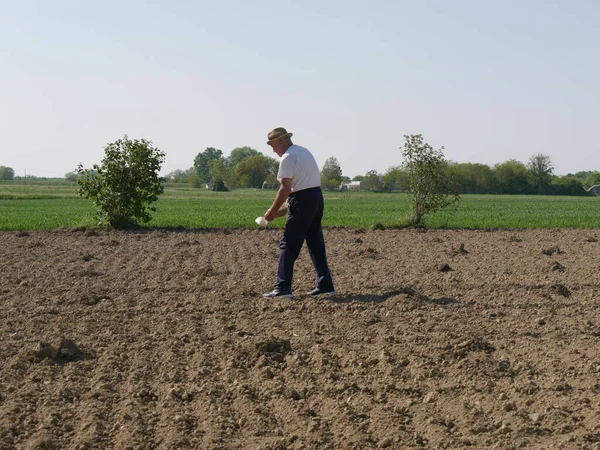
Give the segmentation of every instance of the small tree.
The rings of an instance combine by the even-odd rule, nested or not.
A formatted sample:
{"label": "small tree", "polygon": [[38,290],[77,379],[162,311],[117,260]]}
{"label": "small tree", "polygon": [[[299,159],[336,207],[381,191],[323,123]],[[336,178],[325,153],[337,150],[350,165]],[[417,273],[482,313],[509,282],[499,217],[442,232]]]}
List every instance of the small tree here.
{"label": "small tree", "polygon": [[164,160],[165,154],[146,140],[130,140],[125,134],[125,137],[105,147],[105,156],[101,165],[94,165],[92,169],[84,169],[80,163],[78,169],[79,178],[77,179],[79,195],[92,200],[96,208],[96,213],[100,223],[108,223],[112,228],[121,229],[142,222],[148,222],[151,218],[149,211],[156,211],[149,204],[156,201],[163,191],[162,180],[159,176],[159,171]]}
{"label": "small tree", "polygon": [[10,167],[4,166],[0,166],[0,180],[13,180],[15,174],[14,170]]}
{"label": "small tree", "polygon": [[325,162],[322,169],[321,174],[321,186],[325,189],[330,190],[334,190],[338,188],[341,182],[342,176],[342,170],[337,159],[334,157],[329,157]]}
{"label": "small tree", "polygon": [[422,135],[405,135],[405,144],[401,147],[404,161],[403,165],[407,171],[411,198],[411,224],[416,225],[421,224],[423,216],[449,206],[459,200],[459,196],[456,192],[445,170],[447,163],[442,152],[443,146],[438,150],[433,149],[428,143],[424,142]]}
{"label": "small tree", "polygon": [[210,174],[210,165],[213,160],[222,158],[222,151],[218,149],[212,147],[208,147],[202,153],[198,153],[194,160],[194,166],[196,173],[200,179],[201,183],[208,183],[211,181]]}
{"label": "small tree", "polygon": [[321,173],[322,179],[323,177],[327,180],[341,180],[343,175],[341,167],[338,161],[335,157],[329,157],[325,162],[322,169]]}
{"label": "small tree", "polygon": [[538,194],[542,194],[547,193],[550,189],[550,184],[552,180],[554,167],[551,161],[550,156],[539,153],[530,157],[527,167],[532,181],[532,185]]}

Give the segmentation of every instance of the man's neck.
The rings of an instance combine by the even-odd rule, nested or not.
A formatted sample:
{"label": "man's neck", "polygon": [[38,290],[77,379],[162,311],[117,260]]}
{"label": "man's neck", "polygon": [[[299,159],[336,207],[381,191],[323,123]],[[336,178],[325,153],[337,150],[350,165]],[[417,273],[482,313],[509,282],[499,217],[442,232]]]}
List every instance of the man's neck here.
{"label": "man's neck", "polygon": [[294,145],[291,141],[290,142],[284,145],[284,149],[283,153],[285,153],[290,147]]}

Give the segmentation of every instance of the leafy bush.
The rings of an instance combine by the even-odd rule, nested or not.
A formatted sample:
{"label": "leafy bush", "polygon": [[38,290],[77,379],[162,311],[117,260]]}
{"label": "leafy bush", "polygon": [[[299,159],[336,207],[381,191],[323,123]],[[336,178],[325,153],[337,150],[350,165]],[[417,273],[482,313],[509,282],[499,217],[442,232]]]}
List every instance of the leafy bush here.
{"label": "leafy bush", "polygon": [[200,188],[204,186],[204,184],[199,177],[195,172],[187,177],[188,183],[189,186],[193,188]]}
{"label": "leafy bush", "polygon": [[442,152],[443,147],[439,150],[434,149],[424,141],[422,135],[405,135],[405,143],[402,149],[404,160],[404,166],[408,174],[411,204],[411,224],[419,225],[424,215],[437,211],[451,205],[459,200],[459,196],[456,192],[452,183],[446,172],[447,163]]}
{"label": "leafy bush", "polygon": [[77,180],[79,195],[93,201],[96,208],[96,214],[100,223],[106,223],[115,229],[122,229],[143,222],[148,222],[151,218],[149,211],[155,211],[154,207],[149,206],[163,191],[162,180],[159,176],[159,171],[164,160],[165,154],[146,140],[130,140],[125,134],[124,138],[108,145],[105,149],[105,157],[100,165],[95,164],[92,169],[84,169],[80,163],[77,170],[79,176]]}

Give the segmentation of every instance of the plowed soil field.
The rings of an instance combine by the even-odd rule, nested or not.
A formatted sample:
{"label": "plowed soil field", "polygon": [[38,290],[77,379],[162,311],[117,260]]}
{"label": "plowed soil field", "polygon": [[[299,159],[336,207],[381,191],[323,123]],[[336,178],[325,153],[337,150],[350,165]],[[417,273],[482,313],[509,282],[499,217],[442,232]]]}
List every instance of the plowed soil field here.
{"label": "plowed soil field", "polygon": [[281,230],[248,230],[116,232],[112,231],[0,232],[0,449],[353,449],[470,448],[599,449],[600,441],[600,230],[439,231],[326,229],[325,236],[337,297],[308,298],[305,293],[314,287],[314,272],[305,249],[296,265],[293,299],[262,299],[261,294],[273,288]]}

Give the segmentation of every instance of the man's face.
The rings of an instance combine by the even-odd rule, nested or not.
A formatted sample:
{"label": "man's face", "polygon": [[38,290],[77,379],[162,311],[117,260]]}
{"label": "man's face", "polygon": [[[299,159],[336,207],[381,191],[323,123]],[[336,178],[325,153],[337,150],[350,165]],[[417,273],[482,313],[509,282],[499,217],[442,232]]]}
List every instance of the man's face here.
{"label": "man's face", "polygon": [[272,149],[277,155],[281,157],[283,154],[284,153],[283,140],[279,140],[270,144],[269,144],[272,148]]}

